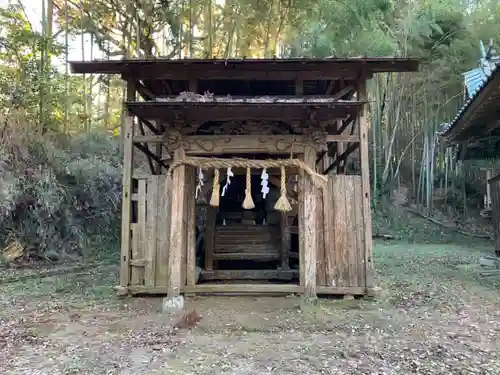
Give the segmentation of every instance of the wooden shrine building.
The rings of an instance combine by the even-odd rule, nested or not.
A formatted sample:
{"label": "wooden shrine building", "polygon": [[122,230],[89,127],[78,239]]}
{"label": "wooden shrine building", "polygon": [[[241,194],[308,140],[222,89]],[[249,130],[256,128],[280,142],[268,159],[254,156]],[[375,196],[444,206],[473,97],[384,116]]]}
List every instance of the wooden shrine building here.
{"label": "wooden shrine building", "polygon": [[[127,82],[126,115],[124,126],[124,159],[120,291],[133,294],[277,294],[300,293],[308,297],[325,294],[366,295],[374,289],[368,148],[368,125],[365,113],[367,100],[366,81],[376,73],[414,71],[418,70],[418,61],[413,59],[381,58],[330,59],[217,60],[170,60],[166,59],[72,62],[72,73],[95,74],[118,74]],[[143,153],[146,157],[147,173],[137,171]]]}
{"label": "wooden shrine building", "polygon": [[[463,160],[482,159],[500,159],[500,57],[494,63],[490,66],[482,81],[477,86],[474,91],[470,93],[468,99],[451,123],[444,125],[440,132],[442,139],[450,145],[458,146],[458,158]],[[497,170],[495,176],[489,176],[488,183],[491,196],[491,210],[495,239],[495,253],[500,257],[500,175]]]}

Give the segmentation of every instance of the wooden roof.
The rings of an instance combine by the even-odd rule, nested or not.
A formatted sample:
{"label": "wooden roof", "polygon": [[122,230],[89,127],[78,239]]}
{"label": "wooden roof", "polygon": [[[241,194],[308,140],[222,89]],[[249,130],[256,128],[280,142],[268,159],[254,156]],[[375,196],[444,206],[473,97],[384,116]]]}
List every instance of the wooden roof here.
{"label": "wooden roof", "polygon": [[359,76],[360,71],[369,76],[375,73],[384,72],[412,72],[418,70],[419,60],[406,58],[376,58],[360,57],[358,58],[335,58],[313,59],[300,58],[288,59],[167,59],[160,58],[148,59],[131,59],[81,62],[70,62],[72,73],[88,74],[92,73],[109,74],[119,74],[140,79],[187,79],[192,78],[205,79],[294,79],[299,73],[305,75],[305,79],[331,79],[337,77],[352,77]]}
{"label": "wooden roof", "polygon": [[209,120],[214,121],[244,120],[251,119],[255,120],[309,121],[318,123],[357,114],[365,102],[357,101],[344,101],[326,97],[272,97],[232,98],[227,96],[223,97],[209,97],[187,92],[185,98],[181,96],[161,99],[153,101],[126,101],[127,110],[132,114],[146,120],[161,120],[171,123],[200,124]]}
{"label": "wooden roof", "polygon": [[487,140],[489,138],[500,138],[500,63],[484,83],[465,104],[451,123],[447,125],[440,135],[449,143],[470,143]]}

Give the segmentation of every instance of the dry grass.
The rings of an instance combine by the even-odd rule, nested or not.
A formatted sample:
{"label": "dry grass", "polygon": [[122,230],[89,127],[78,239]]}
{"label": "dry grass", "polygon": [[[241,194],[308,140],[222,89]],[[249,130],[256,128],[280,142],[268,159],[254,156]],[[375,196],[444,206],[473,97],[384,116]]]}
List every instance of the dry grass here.
{"label": "dry grass", "polygon": [[113,265],[91,270],[86,274],[58,276],[0,286],[1,304],[6,307],[0,314],[2,329],[0,333],[0,365],[3,374],[233,374],[238,375],[289,374],[500,374],[500,293],[500,276],[482,278],[478,273],[477,258],[482,254],[491,254],[488,244],[474,247],[462,245],[421,245],[400,243],[377,243],[375,253],[379,273],[378,282],[385,291],[378,300],[324,301],[307,309],[301,308],[301,301],[295,297],[281,298],[201,298],[188,301],[187,311],[196,310],[203,318],[192,330],[173,328],[180,316],[160,314],[160,299],[138,298],[117,300],[110,287],[116,283],[117,271]]}
{"label": "dry grass", "polygon": [[107,243],[110,249],[116,249],[118,226],[118,218],[121,184],[121,163],[115,141],[105,133],[87,133],[73,137],[50,132],[42,136],[36,121],[20,110],[11,109],[7,115],[0,115],[0,260],[12,261],[11,257],[4,257],[2,250],[12,244],[18,244],[25,250],[22,258],[14,260],[24,262],[34,259],[52,261],[72,259],[84,255],[98,243]]}

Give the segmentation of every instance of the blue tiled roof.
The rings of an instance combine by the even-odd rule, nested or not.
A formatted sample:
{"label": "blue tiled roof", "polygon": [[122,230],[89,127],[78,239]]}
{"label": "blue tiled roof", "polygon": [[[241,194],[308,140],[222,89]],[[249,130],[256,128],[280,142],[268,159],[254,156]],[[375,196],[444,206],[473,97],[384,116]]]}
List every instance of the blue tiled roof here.
{"label": "blue tiled roof", "polygon": [[[500,74],[500,63],[497,63],[495,67],[490,70],[489,74],[480,68],[475,69],[468,72],[464,74],[465,76],[468,94],[469,98],[466,102],[458,112],[454,119],[449,123],[445,123],[441,125],[438,131],[438,135],[445,137],[450,132],[467,110],[468,108],[481,92],[484,90],[497,74]],[[477,72],[476,73],[477,69],[481,71],[485,78],[481,80],[481,74]],[[466,80],[469,79],[469,82]]]}
{"label": "blue tiled roof", "polygon": [[464,73],[463,74],[464,78],[466,87],[467,88],[467,92],[469,99],[473,97],[476,93],[482,86],[488,77],[482,68],[477,68]]}

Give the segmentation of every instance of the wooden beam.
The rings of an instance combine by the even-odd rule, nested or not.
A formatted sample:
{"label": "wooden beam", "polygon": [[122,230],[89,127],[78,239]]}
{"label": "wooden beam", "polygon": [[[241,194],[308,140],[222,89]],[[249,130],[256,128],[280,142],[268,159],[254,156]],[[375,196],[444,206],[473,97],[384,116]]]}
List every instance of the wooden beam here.
{"label": "wooden beam", "polygon": [[352,85],[349,85],[345,87],[338,92],[328,98],[338,100],[342,99],[342,97],[348,94],[354,90],[356,88]]}
{"label": "wooden beam", "polygon": [[[219,135],[215,136],[211,135],[202,136],[186,136],[182,138],[185,145],[185,151],[187,155],[212,155],[223,154],[256,153],[288,154],[292,151],[297,154],[304,153],[304,148],[303,143],[308,142],[308,137],[301,136],[285,135],[280,136],[276,135],[264,135],[260,136],[252,135]],[[138,136],[134,137],[134,143],[165,143],[165,136],[161,135],[153,135],[151,136]],[[346,141],[352,141],[353,138],[341,138]]]}
{"label": "wooden beam", "polygon": [[[182,287],[181,291],[187,294],[214,295],[255,295],[259,296],[266,295],[281,295],[298,294],[303,293],[304,288],[298,285],[290,284],[210,284],[198,284],[193,287],[187,286]],[[379,288],[343,287],[317,286],[317,291],[318,295],[334,295],[375,296],[380,292]],[[162,294],[167,294],[168,288],[160,286],[159,287],[143,286],[131,286],[127,288],[117,287],[115,288],[120,291],[121,296],[130,293],[131,295]],[[218,273],[224,271],[214,271]]]}
{"label": "wooden beam", "polygon": [[160,129],[159,129],[150,121],[149,120],[138,117],[139,121],[140,121],[154,134],[158,135],[163,133],[165,131],[163,131]]}
{"label": "wooden beam", "polygon": [[[363,223],[364,243],[365,247],[364,252],[365,276],[366,288],[369,289],[374,288],[374,277],[372,253],[372,229],[370,187],[369,165],[368,132],[368,126],[366,118],[366,108],[360,114],[358,118],[361,139],[360,148],[360,153],[362,188],[362,203]],[[364,100],[367,98],[366,87],[366,82],[364,78],[358,82],[358,96],[360,100]]]}
{"label": "wooden beam", "polygon": [[359,135],[358,135],[338,134],[336,135],[327,135],[326,140],[328,142],[341,142],[345,143],[352,142],[360,142],[360,138]]}
{"label": "wooden beam", "polygon": [[[144,149],[147,150],[146,155],[149,167],[151,174],[155,174],[155,166],[153,162],[153,158],[151,156],[155,154],[149,149],[149,145],[148,144],[144,144]],[[142,136],[146,135],[145,134],[144,124],[139,120],[138,121],[139,129]],[[160,158],[157,159],[161,160]]]}
{"label": "wooden beam", "polygon": [[[120,286],[127,287],[130,282],[130,272],[131,244],[131,204],[132,184],[133,162],[133,146],[134,122],[133,118],[125,114],[123,128],[124,132],[123,157],[122,201],[121,245],[120,278]],[[135,100],[135,91],[131,82],[127,82],[127,100]]]}
{"label": "wooden beam", "polygon": [[357,73],[357,69],[326,71],[321,70],[295,71],[274,71],[270,70],[264,71],[248,70],[244,71],[240,70],[236,71],[231,69],[231,73],[219,70],[207,69],[191,71],[191,69],[177,70],[173,71],[169,69],[160,71],[156,69],[146,69],[128,74],[122,76],[124,80],[128,77],[139,79],[170,80],[183,80],[187,81],[194,76],[196,79],[203,80],[281,80],[289,81],[298,79],[307,80],[335,80],[339,79],[352,80],[356,80],[359,76]]}
{"label": "wooden beam", "polygon": [[342,134],[347,128],[347,127],[355,121],[355,116],[351,115],[350,115],[344,120],[342,120],[342,124],[341,125],[338,129],[338,134]]}
{"label": "wooden beam", "polygon": [[145,145],[147,144],[138,143],[134,143],[134,146],[139,150],[145,154],[149,157],[167,170],[169,169],[168,165],[164,163],[164,161],[151,152],[147,146]]}
{"label": "wooden beam", "polygon": [[359,143],[351,143],[347,148],[341,155],[337,158],[324,170],[323,174],[326,174],[341,163],[346,161],[347,157],[359,147]]}
{"label": "wooden beam", "polygon": [[139,81],[135,80],[136,81],[132,81],[133,86],[134,84],[134,89],[139,93],[144,100],[153,100],[157,97],[152,92],[142,85]]}
{"label": "wooden beam", "polygon": [[280,102],[237,102],[231,103],[199,101],[195,102],[174,101],[142,102],[127,102],[126,106],[131,113],[144,119],[157,120],[173,125],[198,126],[208,121],[257,120],[266,121],[306,122],[313,114],[318,124],[328,123],[335,119],[341,119],[358,112],[363,103],[357,101],[329,102],[324,101],[306,102],[292,102],[288,101]]}

